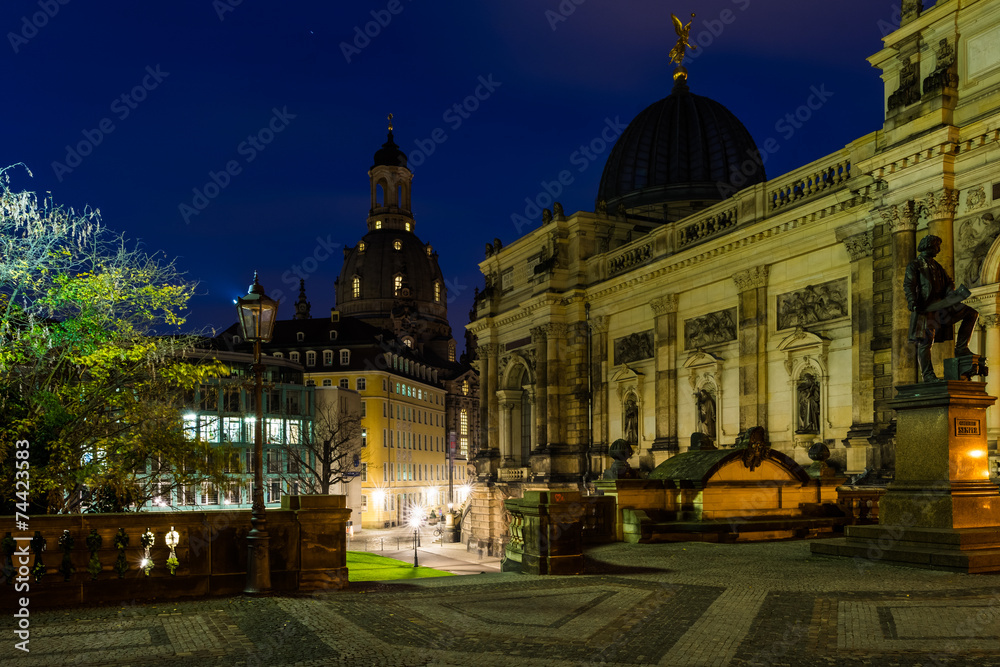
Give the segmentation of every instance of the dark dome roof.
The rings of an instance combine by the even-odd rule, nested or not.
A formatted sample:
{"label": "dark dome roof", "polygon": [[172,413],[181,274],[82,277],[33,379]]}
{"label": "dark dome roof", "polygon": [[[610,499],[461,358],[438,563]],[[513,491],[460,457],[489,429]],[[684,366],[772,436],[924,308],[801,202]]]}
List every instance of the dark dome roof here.
{"label": "dark dome roof", "polygon": [[[409,288],[411,298],[438,307],[445,313],[444,300],[445,296],[443,275],[438,264],[436,253],[428,252],[427,247],[414,233],[390,229],[372,230],[362,238],[359,246],[346,251],[337,289],[337,305],[343,312],[357,315],[388,311],[383,301],[391,301],[396,298],[394,281],[397,274],[403,274],[404,286]],[[361,298],[353,298],[353,276],[361,278]],[[440,301],[434,301],[434,282],[441,283]],[[398,240],[399,250],[395,247]]]}
{"label": "dark dome roof", "polygon": [[[607,161],[601,179],[597,201],[606,200],[609,212],[614,212],[621,203],[628,209],[654,204],[698,200],[720,201],[730,194],[724,186],[740,189],[766,180],[756,144],[742,123],[723,105],[711,99],[691,93],[682,79],[670,95],[649,106],[630,123],[616,143]],[[739,171],[748,160],[757,160],[746,165],[745,171]]]}
{"label": "dark dome roof", "polygon": [[407,167],[407,157],[394,142],[392,131],[389,131],[387,141],[375,154],[373,167],[378,166],[396,166]]}

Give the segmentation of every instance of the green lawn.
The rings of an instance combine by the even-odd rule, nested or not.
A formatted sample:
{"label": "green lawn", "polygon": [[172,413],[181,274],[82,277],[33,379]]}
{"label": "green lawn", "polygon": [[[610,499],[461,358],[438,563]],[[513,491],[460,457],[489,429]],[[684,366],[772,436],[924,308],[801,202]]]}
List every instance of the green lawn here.
{"label": "green lawn", "polygon": [[455,576],[451,573],[421,566],[416,568],[412,567],[412,561],[406,562],[365,552],[348,551],[346,558],[350,582],[377,581],[446,576]]}

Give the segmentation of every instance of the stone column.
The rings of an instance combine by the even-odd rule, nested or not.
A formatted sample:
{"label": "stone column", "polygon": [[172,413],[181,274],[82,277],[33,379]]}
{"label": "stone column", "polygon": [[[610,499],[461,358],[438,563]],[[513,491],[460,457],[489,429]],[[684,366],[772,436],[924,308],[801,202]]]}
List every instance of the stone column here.
{"label": "stone column", "polygon": [[[851,262],[852,366],[851,378],[853,386],[852,413],[852,425],[847,435],[846,472],[851,474],[860,472],[872,463],[869,459],[869,440],[874,426],[874,380],[875,354],[872,349],[874,308],[873,291],[873,232],[869,230],[843,239]],[[892,363],[888,357],[883,363]]]}
{"label": "stone column", "polygon": [[889,226],[892,234],[893,264],[893,283],[891,316],[892,322],[892,384],[896,386],[917,382],[917,370],[915,346],[908,341],[910,316],[903,287],[906,266],[916,257],[916,247],[915,234],[918,214],[913,200],[897,206],[890,206],[881,211],[883,219]]}
{"label": "stone column", "polygon": [[[987,376],[986,387],[987,394],[994,396],[1000,396],[1000,346],[1000,317],[995,313],[980,316],[978,323],[983,328],[984,342],[984,355],[987,360],[987,366],[993,366],[991,373]],[[994,403],[986,410],[987,439],[990,455],[997,456],[997,443],[1000,438],[1000,423],[998,423],[998,406]]]}
{"label": "stone column", "polygon": [[949,276],[954,277],[954,240],[953,223],[959,196],[959,190],[945,188],[937,193],[929,192],[923,203],[929,217],[928,232],[942,239],[941,252],[934,258],[945,269]]}
{"label": "stone column", "polygon": [[739,293],[738,317],[740,412],[740,431],[757,425],[768,429],[767,400],[767,285],[769,273],[769,265],[761,265],[732,275]]}
{"label": "stone column", "polygon": [[534,345],[536,357],[534,420],[534,441],[535,449],[544,448],[548,442],[548,438],[546,426],[547,418],[548,351],[546,329],[543,325],[529,330]]}
{"label": "stone column", "polygon": [[499,408],[497,392],[498,388],[498,359],[499,345],[495,343],[480,347],[480,351],[486,346],[486,356],[488,360],[486,372],[486,401],[488,405],[487,412],[487,445],[490,450],[499,451]]}
{"label": "stone column", "polygon": [[547,326],[547,338],[546,342],[547,352],[547,368],[546,429],[547,433],[546,444],[550,446],[554,443],[565,443],[565,429],[561,413],[560,378],[562,367],[559,350],[566,333],[566,324],[552,323]]}
{"label": "stone column", "polygon": [[654,316],[654,353],[655,375],[654,393],[655,397],[655,438],[652,449],[678,452],[677,417],[677,373],[676,362],[677,340],[677,309],[678,299],[676,294],[669,294],[650,301]]}
{"label": "stone column", "polygon": [[480,447],[488,451],[490,446],[488,427],[490,417],[489,414],[489,400],[488,381],[491,371],[491,360],[490,345],[481,343],[478,347],[478,356],[480,375],[480,382],[481,392],[479,409],[480,413]]}

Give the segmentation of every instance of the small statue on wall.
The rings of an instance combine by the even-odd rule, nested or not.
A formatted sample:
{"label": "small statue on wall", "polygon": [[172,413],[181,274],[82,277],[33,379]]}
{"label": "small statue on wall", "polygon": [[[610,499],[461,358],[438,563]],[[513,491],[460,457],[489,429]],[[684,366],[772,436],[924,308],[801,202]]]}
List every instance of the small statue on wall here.
{"label": "small statue on wall", "polygon": [[716,403],[714,398],[710,392],[702,387],[695,395],[697,411],[698,413],[701,433],[714,440],[716,436]]}
{"label": "small statue on wall", "polygon": [[634,445],[638,445],[638,422],[639,412],[637,402],[634,394],[630,394],[626,400],[624,405],[623,426],[623,439]]}
{"label": "small statue on wall", "polygon": [[797,386],[798,418],[798,433],[818,433],[820,425],[820,385],[814,374],[806,374],[801,377]]}

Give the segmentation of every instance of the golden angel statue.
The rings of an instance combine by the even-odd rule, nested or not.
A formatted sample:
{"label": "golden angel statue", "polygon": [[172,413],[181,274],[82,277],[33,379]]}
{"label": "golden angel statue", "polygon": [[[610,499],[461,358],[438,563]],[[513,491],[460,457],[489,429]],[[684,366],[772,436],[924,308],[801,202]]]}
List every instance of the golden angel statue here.
{"label": "golden angel statue", "polygon": [[[696,49],[695,45],[690,44],[689,39],[689,35],[692,23],[689,21],[686,26],[682,22],[676,15],[671,14],[675,31],[678,36],[678,42],[669,53],[671,61],[682,67],[685,54],[687,48]],[[690,14],[694,18],[695,14]]]}

